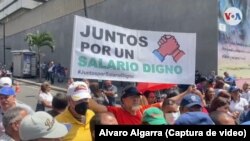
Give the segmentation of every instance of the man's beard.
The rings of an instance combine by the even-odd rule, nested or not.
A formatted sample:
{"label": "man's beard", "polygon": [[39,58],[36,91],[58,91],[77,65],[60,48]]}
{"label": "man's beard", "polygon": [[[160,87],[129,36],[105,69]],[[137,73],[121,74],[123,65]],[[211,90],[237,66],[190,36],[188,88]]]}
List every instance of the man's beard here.
{"label": "man's beard", "polygon": [[133,105],[131,109],[134,111],[136,111],[140,109],[140,105],[138,104],[134,105]]}

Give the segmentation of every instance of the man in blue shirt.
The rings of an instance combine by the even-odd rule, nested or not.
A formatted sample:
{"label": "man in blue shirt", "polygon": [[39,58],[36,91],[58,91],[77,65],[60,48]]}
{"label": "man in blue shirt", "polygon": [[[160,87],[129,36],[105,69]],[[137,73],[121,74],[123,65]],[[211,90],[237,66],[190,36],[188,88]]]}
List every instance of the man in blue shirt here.
{"label": "man in blue shirt", "polygon": [[235,78],[231,76],[229,76],[228,72],[224,72],[224,77],[225,75],[224,80],[224,82],[230,85],[231,86],[236,86]]}

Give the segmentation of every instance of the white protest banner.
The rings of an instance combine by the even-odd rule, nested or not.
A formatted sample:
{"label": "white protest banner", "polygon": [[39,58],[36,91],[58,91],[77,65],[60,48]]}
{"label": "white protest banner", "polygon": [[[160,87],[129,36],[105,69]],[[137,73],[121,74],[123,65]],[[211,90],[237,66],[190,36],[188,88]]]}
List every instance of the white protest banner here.
{"label": "white protest banner", "polygon": [[121,27],[97,21],[82,17],[75,16],[73,37],[73,43],[71,63],[71,77],[74,78],[97,79],[122,81],[143,82],[168,83],[183,84],[194,84],[195,76],[195,62],[196,40],[196,34],[192,33],[157,32],[151,31],[134,30]]}
{"label": "white protest banner", "polygon": [[217,71],[218,69],[218,75],[224,75],[224,72],[228,72],[230,76],[234,76],[237,80],[236,84],[240,87],[245,81],[249,81],[250,77],[249,73],[250,71],[250,29],[249,31],[250,26],[249,21],[250,23],[250,12],[249,14],[250,7],[250,0],[244,1],[249,4],[239,2],[237,5],[231,5],[232,1],[230,0],[223,0],[219,2],[218,23],[219,27],[218,40],[218,66]]}

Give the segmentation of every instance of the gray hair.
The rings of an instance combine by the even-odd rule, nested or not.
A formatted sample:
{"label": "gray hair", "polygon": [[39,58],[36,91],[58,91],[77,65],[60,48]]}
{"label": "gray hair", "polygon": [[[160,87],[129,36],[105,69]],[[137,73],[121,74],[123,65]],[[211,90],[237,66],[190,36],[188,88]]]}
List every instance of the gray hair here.
{"label": "gray hair", "polygon": [[8,110],[5,112],[2,120],[4,128],[7,129],[11,124],[12,123],[16,122],[17,121],[22,119],[22,115],[20,115],[21,110],[22,111],[26,111],[28,113],[27,109],[26,109],[22,107],[15,107],[13,108],[12,108]]}

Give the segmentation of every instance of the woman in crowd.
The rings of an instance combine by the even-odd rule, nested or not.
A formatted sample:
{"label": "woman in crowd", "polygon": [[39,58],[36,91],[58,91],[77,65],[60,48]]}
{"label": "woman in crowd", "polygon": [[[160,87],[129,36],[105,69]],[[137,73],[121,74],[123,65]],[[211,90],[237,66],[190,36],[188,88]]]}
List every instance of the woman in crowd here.
{"label": "woman in crowd", "polygon": [[232,86],[229,90],[229,91],[231,95],[230,107],[230,111],[235,112],[239,112],[240,114],[243,113],[243,112],[248,110],[248,103],[246,99],[245,98],[241,98],[240,95],[240,89],[234,86]]}
{"label": "woman in crowd", "polygon": [[209,111],[210,113],[216,111],[228,113],[230,112],[229,110],[229,106],[230,102],[229,100],[223,97],[219,96],[218,96],[214,98],[210,105]]}
{"label": "woman in crowd", "polygon": [[147,91],[149,90],[146,91],[142,94],[146,97],[148,104],[153,104],[157,102],[156,96],[154,92],[152,91]]}
{"label": "woman in crowd", "polygon": [[164,113],[165,118],[168,124],[172,125],[172,123],[173,125],[179,116],[180,116],[179,107],[174,100],[170,99],[165,99],[163,102],[162,106],[162,110]]}
{"label": "woman in crowd", "polygon": [[205,91],[205,95],[206,107],[208,110],[210,107],[210,105],[215,96],[215,92],[214,88],[211,87],[209,88]]}
{"label": "woman in crowd", "polygon": [[36,109],[36,111],[44,111],[46,107],[47,108],[52,108],[52,103],[53,97],[51,93],[50,92],[51,88],[49,83],[48,82],[44,82],[41,86],[40,92],[38,97],[38,101]]}

